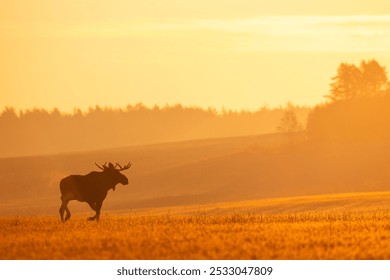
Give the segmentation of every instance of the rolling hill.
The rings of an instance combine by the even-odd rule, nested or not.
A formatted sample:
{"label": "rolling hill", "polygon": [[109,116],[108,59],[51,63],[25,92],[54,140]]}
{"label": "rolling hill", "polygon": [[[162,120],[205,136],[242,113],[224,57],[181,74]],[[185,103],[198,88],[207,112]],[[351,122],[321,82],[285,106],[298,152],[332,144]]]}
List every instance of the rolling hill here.
{"label": "rolling hill", "polygon": [[[125,172],[131,183],[127,186],[118,186],[115,192],[110,192],[103,206],[103,211],[130,211],[138,209],[223,203],[281,197],[289,197],[339,193],[386,191],[390,189],[390,149],[386,146],[371,145],[361,146],[324,147],[303,142],[292,144],[287,143],[283,134],[270,134],[254,136],[212,139],[167,143],[102,150],[42,156],[11,158],[0,158],[0,210],[2,215],[57,215],[60,202],[58,186],[60,179],[70,174],[84,174],[97,169],[94,163],[115,162],[125,163],[131,161],[133,165],[130,170]],[[70,207],[73,212],[84,212],[89,210],[85,204],[71,202]]]}
{"label": "rolling hill", "polygon": [[138,216],[149,215],[196,216],[200,216],[231,215],[235,214],[240,215],[292,215],[296,214],[303,215],[317,214],[330,215],[339,215],[355,213],[372,213],[380,211],[388,212],[390,208],[390,192],[357,192],[355,193],[347,193],[289,197],[275,198],[269,198],[253,200],[195,205],[176,206],[168,207],[135,209],[130,212],[125,210],[119,211],[110,211],[109,215],[136,215]]}

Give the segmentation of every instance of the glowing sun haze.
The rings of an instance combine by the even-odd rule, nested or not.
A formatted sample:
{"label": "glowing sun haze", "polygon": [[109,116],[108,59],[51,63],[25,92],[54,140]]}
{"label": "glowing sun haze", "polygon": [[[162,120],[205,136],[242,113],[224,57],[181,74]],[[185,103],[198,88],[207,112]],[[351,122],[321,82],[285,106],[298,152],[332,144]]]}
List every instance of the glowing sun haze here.
{"label": "glowing sun haze", "polygon": [[195,106],[238,109],[256,109],[264,105],[275,106],[284,104],[288,101],[303,105],[313,105],[322,101],[328,90],[330,78],[335,75],[337,67],[341,62],[357,63],[363,59],[375,59],[385,66],[390,65],[390,1],[331,0],[320,3],[305,0],[291,1],[232,0],[198,1],[169,0],[121,1],[72,0],[62,1],[37,0],[13,1],[7,0],[0,2],[0,109],[9,106],[20,108],[42,107],[50,109],[56,107],[65,111],[71,111],[76,107],[84,109],[94,105],[123,107],[130,103],[141,102],[149,106],[179,103]]}

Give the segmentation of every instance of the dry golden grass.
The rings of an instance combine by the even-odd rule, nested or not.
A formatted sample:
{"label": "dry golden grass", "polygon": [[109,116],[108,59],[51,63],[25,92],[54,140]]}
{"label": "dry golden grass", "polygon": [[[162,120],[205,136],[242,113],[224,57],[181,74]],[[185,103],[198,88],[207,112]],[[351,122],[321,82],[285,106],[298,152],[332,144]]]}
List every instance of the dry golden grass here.
{"label": "dry golden grass", "polygon": [[193,215],[147,214],[104,215],[99,223],[87,222],[84,217],[76,216],[66,223],[61,223],[57,217],[0,217],[0,259],[390,259],[390,212],[382,210],[368,212],[310,212],[275,214],[255,214],[235,213],[216,215],[209,215],[200,213]]}

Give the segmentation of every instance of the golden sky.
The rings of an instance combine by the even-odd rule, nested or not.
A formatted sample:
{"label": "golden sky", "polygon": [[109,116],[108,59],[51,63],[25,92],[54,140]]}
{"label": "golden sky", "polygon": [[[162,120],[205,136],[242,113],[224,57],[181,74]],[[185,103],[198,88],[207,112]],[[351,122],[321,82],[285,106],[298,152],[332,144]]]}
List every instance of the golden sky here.
{"label": "golden sky", "polygon": [[66,0],[62,1],[48,0],[2,0],[0,4],[0,110],[7,106],[19,108],[44,107],[71,111],[76,107],[84,109],[94,105],[124,107],[130,103],[142,102],[149,106],[179,103],[195,106],[254,110],[264,105],[275,106],[283,105],[288,101],[298,104],[311,105],[321,102],[329,87],[330,78],[335,75],[337,67],[341,62],[359,63],[361,59],[377,59],[381,65],[390,66],[390,0],[330,0],[326,1],[290,0],[196,0],[147,0],[139,1]]}

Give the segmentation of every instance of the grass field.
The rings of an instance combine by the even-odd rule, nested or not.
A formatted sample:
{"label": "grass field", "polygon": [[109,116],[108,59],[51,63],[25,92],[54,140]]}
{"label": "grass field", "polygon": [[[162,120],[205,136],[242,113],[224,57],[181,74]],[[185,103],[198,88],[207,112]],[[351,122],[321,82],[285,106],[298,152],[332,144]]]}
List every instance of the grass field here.
{"label": "grass field", "polygon": [[[60,223],[58,217],[0,217],[0,259],[390,259],[390,212],[386,210],[389,199],[389,192],[377,194],[353,194],[253,201],[248,202],[202,206],[191,208],[152,209],[129,213],[109,213],[102,216],[100,223],[86,222],[86,216],[77,215],[66,223]],[[357,201],[362,202],[360,206],[352,207]],[[268,212],[258,209],[274,209]],[[300,210],[295,207],[301,205]],[[380,199],[383,203],[378,205]]]}

